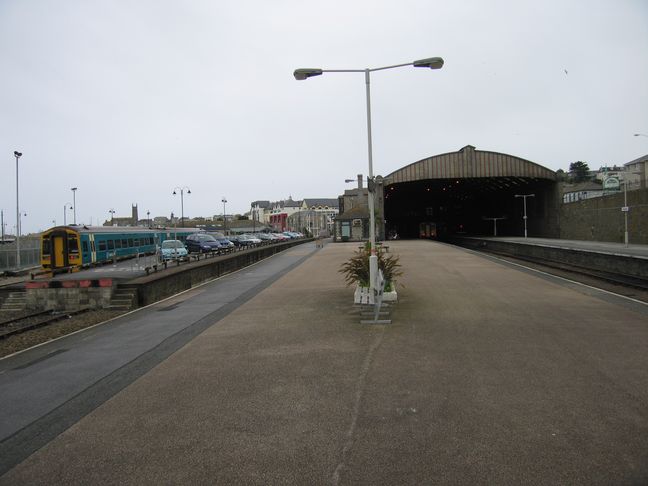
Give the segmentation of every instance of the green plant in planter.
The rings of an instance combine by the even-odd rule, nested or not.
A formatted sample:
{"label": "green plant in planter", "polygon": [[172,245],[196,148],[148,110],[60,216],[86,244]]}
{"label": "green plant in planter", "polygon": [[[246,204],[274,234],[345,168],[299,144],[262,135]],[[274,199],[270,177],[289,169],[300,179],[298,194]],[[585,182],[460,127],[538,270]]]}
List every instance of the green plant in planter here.
{"label": "green plant in planter", "polygon": [[[366,249],[357,251],[349,260],[342,264],[339,272],[343,274],[346,282],[349,286],[356,284],[362,287],[369,287],[369,260],[370,252]],[[387,255],[380,250],[377,254],[378,267],[383,273],[384,278],[386,282],[385,291],[391,291],[393,286],[393,282],[395,278],[403,274],[399,269],[401,267],[398,256],[392,255]]]}

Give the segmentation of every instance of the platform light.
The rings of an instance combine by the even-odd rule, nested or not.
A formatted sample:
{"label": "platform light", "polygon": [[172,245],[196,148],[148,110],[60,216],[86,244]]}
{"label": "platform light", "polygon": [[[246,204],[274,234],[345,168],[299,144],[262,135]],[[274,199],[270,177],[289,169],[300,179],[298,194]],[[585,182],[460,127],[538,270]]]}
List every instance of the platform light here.
{"label": "platform light", "polygon": [[[386,66],[377,68],[355,69],[332,69],[310,68],[300,68],[295,70],[293,74],[296,80],[305,80],[310,77],[319,76],[326,72],[362,72],[365,74],[366,96],[368,154],[368,180],[372,185],[374,181],[373,169],[372,150],[371,114],[370,101],[370,73],[375,71],[384,70],[407,66],[420,67],[434,69],[440,69],[444,64],[444,60],[440,57],[432,57],[418,60],[408,63]],[[369,238],[371,252],[369,260],[370,280],[369,285],[372,290],[375,290],[378,269],[376,249],[374,196],[372,190],[367,190],[370,221]]]}
{"label": "platform light", "polygon": [[180,191],[181,199],[181,227],[184,227],[184,194],[186,189],[187,194],[191,194],[191,190],[188,187],[184,186],[182,187],[175,187],[172,194],[176,196],[178,190]]}
{"label": "platform light", "polygon": [[226,233],[226,206],[227,200],[223,195],[222,199],[223,207],[223,231],[225,235]]}
{"label": "platform light", "polygon": [[516,198],[521,197],[523,198],[524,202],[524,214],[523,218],[524,222],[524,238],[527,238],[527,206],[526,201],[527,197],[535,197],[535,194],[526,194],[520,195],[516,194],[515,196]]}
{"label": "platform light", "polygon": [[20,220],[19,197],[19,165],[18,163],[19,159],[23,154],[17,151],[14,151],[14,155],[16,160],[16,268],[19,269],[21,265],[20,258]]}
{"label": "platform light", "polygon": [[77,224],[76,217],[76,192],[78,188],[76,187],[72,187],[71,190],[73,193],[73,203],[72,207],[73,211],[73,224],[75,225]]}

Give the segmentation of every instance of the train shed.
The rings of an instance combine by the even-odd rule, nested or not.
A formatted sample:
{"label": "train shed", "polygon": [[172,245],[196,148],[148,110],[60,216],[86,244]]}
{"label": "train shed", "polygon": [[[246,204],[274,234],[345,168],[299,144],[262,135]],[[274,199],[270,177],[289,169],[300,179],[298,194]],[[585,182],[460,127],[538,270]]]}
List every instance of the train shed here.
{"label": "train shed", "polygon": [[469,235],[492,235],[511,236],[524,234],[525,214],[530,236],[557,237],[559,232],[558,219],[559,200],[555,172],[536,163],[514,156],[502,153],[476,150],[474,146],[468,145],[458,151],[433,156],[415,162],[393,172],[383,178],[377,177],[376,217],[380,238],[396,235],[405,238],[421,237],[422,228],[426,228],[428,236],[430,226],[436,229],[435,236],[464,234]]}

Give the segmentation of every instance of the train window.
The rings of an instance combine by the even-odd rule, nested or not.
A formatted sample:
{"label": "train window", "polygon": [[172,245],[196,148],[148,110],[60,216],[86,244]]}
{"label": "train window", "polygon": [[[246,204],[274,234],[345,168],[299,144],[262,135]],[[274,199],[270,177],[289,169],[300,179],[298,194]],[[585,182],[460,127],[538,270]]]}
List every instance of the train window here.
{"label": "train window", "polygon": [[118,249],[122,248],[122,240],[120,239],[116,239],[115,242],[115,248]]}
{"label": "train window", "polygon": [[95,252],[95,241],[93,241],[95,240],[91,241],[91,251],[94,252]]}
{"label": "train window", "polygon": [[78,254],[79,251],[78,246],[78,241],[75,235],[69,235],[68,238],[68,247],[69,253],[73,253]]}
{"label": "train window", "polygon": [[108,240],[107,242],[107,246],[109,250],[113,250],[115,247],[114,240]]}
{"label": "train window", "polygon": [[121,247],[124,248],[128,248],[128,240],[126,239],[122,239],[121,242]]}
{"label": "train window", "polygon": [[50,238],[48,237],[43,237],[42,240],[42,256],[46,256],[50,255]]}
{"label": "train window", "polygon": [[154,244],[154,240],[152,236],[149,236],[148,241],[149,239],[149,243],[147,244],[152,245]]}
{"label": "train window", "polygon": [[137,238],[136,237],[133,241],[135,247],[138,247],[139,245],[139,239]]}
{"label": "train window", "polygon": [[134,239],[130,238],[128,240],[128,247],[133,247],[133,240]]}
{"label": "train window", "polygon": [[87,253],[88,251],[88,242],[86,241],[82,241],[82,248],[84,253]]}
{"label": "train window", "polygon": [[106,241],[104,240],[97,242],[99,243],[98,247],[99,251],[105,251],[107,248]]}

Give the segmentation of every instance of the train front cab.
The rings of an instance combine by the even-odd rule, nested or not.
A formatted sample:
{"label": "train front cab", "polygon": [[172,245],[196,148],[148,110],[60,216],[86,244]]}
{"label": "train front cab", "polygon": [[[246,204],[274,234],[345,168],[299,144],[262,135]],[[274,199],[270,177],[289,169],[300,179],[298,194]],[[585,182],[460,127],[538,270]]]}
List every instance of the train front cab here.
{"label": "train front cab", "polygon": [[428,239],[436,239],[438,236],[437,231],[437,227],[436,223],[432,222],[423,222],[419,224],[419,238]]}
{"label": "train front cab", "polygon": [[51,230],[43,234],[41,240],[41,265],[45,268],[53,271],[59,269],[81,266],[81,254],[79,250],[79,234],[66,228],[60,228]]}

